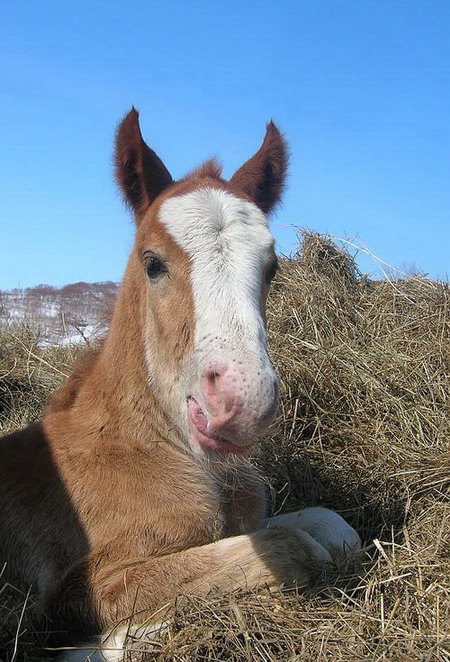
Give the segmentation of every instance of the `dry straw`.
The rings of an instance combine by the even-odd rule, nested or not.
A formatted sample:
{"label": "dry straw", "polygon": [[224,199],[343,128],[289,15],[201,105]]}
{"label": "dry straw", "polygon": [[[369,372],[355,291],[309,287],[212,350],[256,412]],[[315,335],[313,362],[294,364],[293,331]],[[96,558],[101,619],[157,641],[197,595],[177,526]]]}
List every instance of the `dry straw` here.
{"label": "dry straw", "polygon": [[[436,662],[450,659],[450,444],[450,292],[448,284],[417,276],[372,280],[359,273],[351,256],[327,238],[305,232],[298,257],[283,261],[270,298],[268,313],[272,354],[282,382],[281,414],[254,458],[270,486],[273,513],[319,503],[341,512],[364,538],[367,553],[360,576],[344,579],[305,596],[293,590],[191,600],[179,608],[164,637],[154,643],[131,639],[130,644],[146,652],[128,655],[129,659],[149,659],[161,662],[257,661],[348,662],[355,660]],[[32,332],[4,331],[0,358],[0,419],[5,431],[26,423],[38,414],[45,396],[59,382],[73,360],[74,350],[41,350]],[[34,634],[25,628],[21,605],[13,610],[11,589],[0,592],[0,638],[4,643],[3,660],[27,659]]]}

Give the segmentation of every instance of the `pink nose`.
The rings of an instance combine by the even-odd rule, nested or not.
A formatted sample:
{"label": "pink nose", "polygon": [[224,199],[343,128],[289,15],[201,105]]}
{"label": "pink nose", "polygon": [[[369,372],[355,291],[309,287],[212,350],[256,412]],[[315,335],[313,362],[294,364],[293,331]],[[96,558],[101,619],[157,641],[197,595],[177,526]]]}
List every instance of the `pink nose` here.
{"label": "pink nose", "polygon": [[216,432],[224,428],[242,409],[242,400],[236,393],[236,377],[233,377],[227,365],[214,365],[205,370],[201,377],[201,387],[202,391],[210,418],[209,428],[211,432]]}

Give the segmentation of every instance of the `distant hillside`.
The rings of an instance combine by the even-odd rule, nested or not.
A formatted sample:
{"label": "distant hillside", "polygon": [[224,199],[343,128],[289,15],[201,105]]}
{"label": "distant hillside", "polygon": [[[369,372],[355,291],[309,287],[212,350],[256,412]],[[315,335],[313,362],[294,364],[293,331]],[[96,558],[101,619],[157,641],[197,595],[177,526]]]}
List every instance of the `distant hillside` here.
{"label": "distant hillside", "polygon": [[105,327],[118,290],[118,284],[110,281],[93,283],[80,282],[67,285],[59,289],[47,284],[42,284],[31,288],[0,291],[0,325],[5,326],[13,322],[23,321],[32,324],[34,328],[38,328],[42,344],[62,344],[86,341],[100,334]]}

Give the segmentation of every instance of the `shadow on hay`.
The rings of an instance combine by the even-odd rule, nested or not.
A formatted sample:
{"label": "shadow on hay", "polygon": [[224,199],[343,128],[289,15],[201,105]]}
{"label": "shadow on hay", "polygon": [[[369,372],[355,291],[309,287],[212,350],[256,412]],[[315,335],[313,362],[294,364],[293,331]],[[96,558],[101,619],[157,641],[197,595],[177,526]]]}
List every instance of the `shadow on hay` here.
{"label": "shadow on hay", "polygon": [[[102,624],[92,601],[89,579],[82,566],[77,573],[75,580],[64,595],[59,595],[59,582],[62,578],[64,569],[70,567],[90,551],[90,542],[64,479],[54,459],[50,443],[41,422],[36,423],[25,429],[3,437],[0,446],[0,460],[2,487],[5,495],[0,520],[0,558],[4,566],[0,566],[0,661],[27,659],[25,651],[30,651],[40,659],[48,654],[47,647],[76,645],[88,634],[102,631]],[[37,595],[39,575],[46,573],[55,576],[54,585]],[[73,608],[82,603],[83,611]]]}
{"label": "shadow on hay", "polygon": [[375,538],[399,541],[408,515],[410,500],[408,492],[404,485],[392,478],[387,477],[381,468],[377,473],[365,470],[349,463],[343,457],[340,464],[331,454],[322,455],[318,452],[302,448],[292,451],[292,449],[278,449],[277,458],[273,460],[273,450],[264,445],[256,461],[269,486],[271,514],[291,511],[310,506],[323,506],[339,512],[358,532],[366,546]]}

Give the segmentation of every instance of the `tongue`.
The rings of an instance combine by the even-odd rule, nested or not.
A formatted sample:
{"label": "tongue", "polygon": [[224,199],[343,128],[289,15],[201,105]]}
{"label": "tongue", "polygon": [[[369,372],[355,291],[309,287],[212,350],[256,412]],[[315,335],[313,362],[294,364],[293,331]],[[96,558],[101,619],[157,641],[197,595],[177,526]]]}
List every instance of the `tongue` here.
{"label": "tongue", "polygon": [[203,411],[197,402],[192,398],[190,398],[188,404],[188,409],[190,418],[192,422],[195,426],[198,431],[210,437],[207,430],[207,420],[205,415]]}
{"label": "tongue", "polygon": [[211,434],[208,430],[208,426],[206,417],[201,407],[194,398],[190,398],[188,402],[188,410],[190,419],[197,431],[212,440],[223,442],[226,441],[219,436]]}
{"label": "tongue", "polygon": [[247,454],[249,446],[240,446],[236,445],[222,437],[214,435],[208,432],[208,426],[206,417],[202,409],[195,399],[191,397],[188,400],[188,409],[189,419],[199,435],[198,440],[199,443],[213,450],[221,452],[240,454]]}

